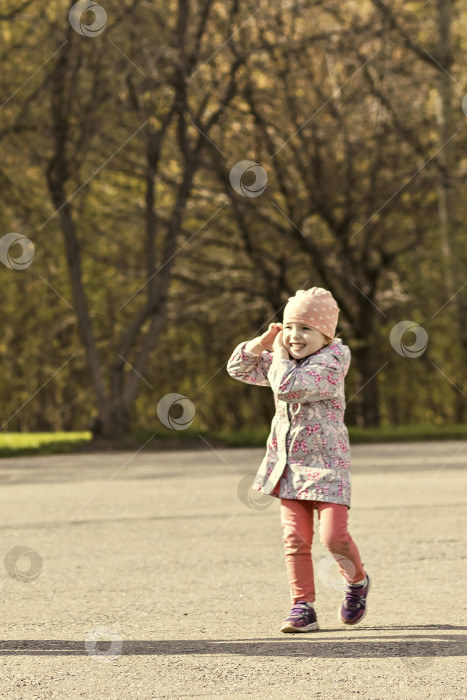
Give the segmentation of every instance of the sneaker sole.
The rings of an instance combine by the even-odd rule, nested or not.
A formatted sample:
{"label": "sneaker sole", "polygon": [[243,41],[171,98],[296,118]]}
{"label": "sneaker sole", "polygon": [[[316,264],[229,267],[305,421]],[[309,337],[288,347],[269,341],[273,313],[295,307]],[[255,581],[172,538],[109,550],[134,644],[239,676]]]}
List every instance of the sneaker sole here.
{"label": "sneaker sole", "polygon": [[309,632],[319,630],[319,622],[314,622],[305,627],[301,628],[297,628],[290,624],[285,624],[281,627],[281,631],[285,633],[292,633]]}
{"label": "sneaker sole", "polygon": [[348,626],[354,625],[359,623],[365,618],[367,611],[367,605],[368,595],[370,591],[371,587],[371,580],[369,577],[367,595],[365,605],[365,609],[363,615],[357,620],[352,622],[346,621],[341,617],[341,611],[342,605],[339,607],[338,612],[338,621],[345,625]]}

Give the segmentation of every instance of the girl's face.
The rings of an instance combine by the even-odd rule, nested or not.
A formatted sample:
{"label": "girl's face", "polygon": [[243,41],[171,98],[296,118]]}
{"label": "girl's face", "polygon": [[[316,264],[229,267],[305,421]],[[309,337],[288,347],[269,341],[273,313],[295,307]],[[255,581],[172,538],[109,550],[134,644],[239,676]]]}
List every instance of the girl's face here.
{"label": "girl's face", "polygon": [[288,322],[283,324],[283,343],[290,355],[295,359],[302,359],[316,352],[324,346],[326,342],[325,336],[319,331],[303,323],[292,322]]}

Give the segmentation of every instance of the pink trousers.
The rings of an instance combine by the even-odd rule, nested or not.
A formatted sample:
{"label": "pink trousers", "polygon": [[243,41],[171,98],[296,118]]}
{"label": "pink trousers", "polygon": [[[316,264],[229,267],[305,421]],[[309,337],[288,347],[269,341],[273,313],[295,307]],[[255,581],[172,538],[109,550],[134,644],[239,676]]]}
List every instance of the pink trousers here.
{"label": "pink trousers", "polygon": [[283,529],[283,537],[287,570],[292,600],[293,604],[300,600],[315,601],[314,575],[311,554],[311,546],[313,538],[313,521],[314,511],[318,511],[320,541],[323,546],[330,551],[336,562],[341,575],[350,583],[365,579],[365,574],[358,550],[347,529],[348,509],[345,505],[317,501],[281,499],[281,525]]}

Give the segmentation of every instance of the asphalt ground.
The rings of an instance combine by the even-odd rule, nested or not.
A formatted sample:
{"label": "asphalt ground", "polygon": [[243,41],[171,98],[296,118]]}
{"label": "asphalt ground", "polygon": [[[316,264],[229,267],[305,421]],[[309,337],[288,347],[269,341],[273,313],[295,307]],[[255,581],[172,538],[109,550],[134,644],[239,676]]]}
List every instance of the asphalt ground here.
{"label": "asphalt ground", "polygon": [[2,610],[0,697],[5,698],[212,698],[424,698],[466,698],[465,654],[466,608],[466,485],[467,443],[454,441],[353,446],[352,451],[352,505],[349,526],[373,582],[366,617],[359,625],[348,629],[336,620],[343,589],[335,563],[316,537],[313,547],[320,631],[297,635],[283,635],[279,627],[291,608],[285,567],[278,500],[248,490],[264,453],[263,449],[203,449],[187,452],[135,452],[0,459],[0,523],[4,564],[0,574]]}

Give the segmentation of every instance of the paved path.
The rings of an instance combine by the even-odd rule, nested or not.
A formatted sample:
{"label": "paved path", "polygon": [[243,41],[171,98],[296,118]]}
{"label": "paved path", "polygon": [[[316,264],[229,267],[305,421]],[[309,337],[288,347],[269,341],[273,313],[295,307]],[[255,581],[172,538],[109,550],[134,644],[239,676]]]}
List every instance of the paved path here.
{"label": "paved path", "polygon": [[[158,698],[336,698],[385,699],[465,698],[466,562],[466,478],[467,444],[458,442],[355,446],[352,451],[353,489],[350,528],[374,581],[366,619],[350,630],[338,624],[336,612],[342,596],[333,561],[317,541],[313,546],[317,585],[317,610],[321,631],[312,634],[284,635],[278,630],[290,607],[277,500],[249,493],[248,486],[264,452],[256,449],[153,453],[122,453],[0,459],[0,523],[5,564],[0,575],[2,610],[0,697],[4,698],[116,698],[123,700]],[[30,557],[17,547],[32,549]]]}

